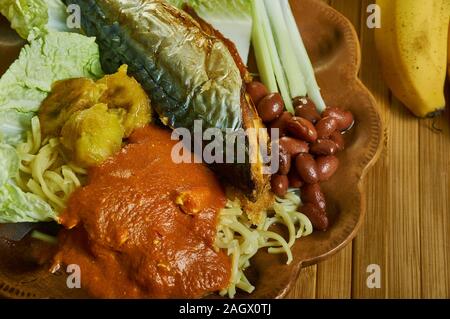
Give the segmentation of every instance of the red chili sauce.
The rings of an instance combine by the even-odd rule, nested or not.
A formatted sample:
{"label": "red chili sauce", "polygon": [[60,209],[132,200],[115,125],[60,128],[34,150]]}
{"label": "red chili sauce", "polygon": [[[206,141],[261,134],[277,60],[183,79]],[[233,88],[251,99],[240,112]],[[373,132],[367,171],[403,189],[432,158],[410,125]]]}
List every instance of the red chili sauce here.
{"label": "red chili sauce", "polygon": [[135,131],[130,138],[130,143],[117,154],[99,166],[91,169],[87,186],[80,188],[71,196],[67,208],[61,217],[61,223],[69,230],[62,230],[60,237],[60,249],[55,258],[55,264],[76,264],[80,265],[82,286],[95,297],[108,298],[197,298],[227,287],[230,281],[231,263],[225,252],[215,249],[214,244],[219,212],[226,200],[223,189],[212,172],[202,164],[175,164],[171,158],[171,151],[176,142],[171,140],[169,131],[153,126],[149,126]]}

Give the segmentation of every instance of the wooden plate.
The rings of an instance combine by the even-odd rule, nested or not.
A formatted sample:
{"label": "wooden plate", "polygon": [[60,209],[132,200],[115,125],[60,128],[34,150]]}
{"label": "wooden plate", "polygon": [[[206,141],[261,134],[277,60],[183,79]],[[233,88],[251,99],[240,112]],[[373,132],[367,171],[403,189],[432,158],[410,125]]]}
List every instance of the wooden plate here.
{"label": "wooden plate", "polygon": [[[351,111],[355,116],[356,124],[351,133],[346,136],[346,150],[339,155],[340,165],[337,175],[323,186],[327,200],[331,226],[327,232],[316,232],[309,236],[298,241],[293,248],[294,260],[290,265],[284,265],[285,257],[261,252],[252,261],[253,267],[249,270],[253,284],[257,287],[254,293],[250,295],[243,294],[237,297],[266,298],[283,298],[295,283],[301,267],[316,263],[334,254],[353,239],[363,220],[365,213],[365,196],[362,186],[362,179],[379,156],[382,142],[382,125],[374,98],[357,77],[360,65],[360,50],[357,36],[350,22],[335,10],[318,0],[291,0],[292,7],[309,53],[312,59],[324,98],[328,105],[334,105]],[[17,244],[0,240],[0,293],[7,297],[56,298],[72,298],[87,297],[86,293],[79,289],[68,289],[65,284],[65,275],[61,273],[55,275],[48,273],[48,266],[36,264],[36,257],[48,252],[48,248],[38,242],[27,239]],[[0,25],[0,50],[7,53],[0,63],[0,71],[4,71],[17,55],[18,49],[24,44],[10,30],[4,20]]]}

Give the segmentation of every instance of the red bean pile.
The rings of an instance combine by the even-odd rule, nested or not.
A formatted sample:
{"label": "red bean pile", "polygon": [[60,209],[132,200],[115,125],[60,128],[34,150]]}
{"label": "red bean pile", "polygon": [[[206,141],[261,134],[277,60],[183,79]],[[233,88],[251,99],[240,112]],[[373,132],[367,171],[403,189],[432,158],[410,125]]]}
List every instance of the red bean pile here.
{"label": "red bean pile", "polygon": [[324,194],[321,190],[320,183],[329,180],[338,169],[339,161],[336,154],[345,148],[343,134],[352,127],[354,120],[352,113],[333,107],[327,107],[323,113],[319,114],[313,102],[309,99],[300,97],[294,99],[295,116],[288,112],[284,112],[284,103],[279,93],[269,93],[266,87],[257,81],[247,84],[247,91],[254,103],[261,118],[268,128],[278,128],[280,132],[280,153],[279,158],[280,164],[278,173],[272,176],[271,183],[272,191],[278,196],[282,197],[286,194],[289,187],[300,188],[301,197],[303,204],[301,211],[310,219],[315,229],[320,230],[327,230],[329,221],[326,212],[326,202]]}

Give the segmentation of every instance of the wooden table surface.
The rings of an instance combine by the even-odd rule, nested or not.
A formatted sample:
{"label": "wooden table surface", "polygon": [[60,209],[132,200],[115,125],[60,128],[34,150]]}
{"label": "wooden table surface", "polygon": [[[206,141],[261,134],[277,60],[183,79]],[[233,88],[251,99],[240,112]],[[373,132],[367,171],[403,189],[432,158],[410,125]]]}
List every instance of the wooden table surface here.
{"label": "wooden table surface", "polygon": [[[390,92],[383,80],[374,45],[374,31],[366,27],[367,6],[375,0],[327,0],[329,4],[347,17],[353,24],[359,35],[362,51],[362,64],[360,77],[376,98],[385,126],[385,136],[384,147],[381,158],[365,179],[367,211],[365,221],[354,241],[336,255],[321,263],[303,269],[296,286],[290,294],[289,298],[450,298],[450,111],[438,118],[419,120],[412,116]],[[366,267],[373,264],[380,265],[381,287],[369,289],[366,282],[369,274]]]}

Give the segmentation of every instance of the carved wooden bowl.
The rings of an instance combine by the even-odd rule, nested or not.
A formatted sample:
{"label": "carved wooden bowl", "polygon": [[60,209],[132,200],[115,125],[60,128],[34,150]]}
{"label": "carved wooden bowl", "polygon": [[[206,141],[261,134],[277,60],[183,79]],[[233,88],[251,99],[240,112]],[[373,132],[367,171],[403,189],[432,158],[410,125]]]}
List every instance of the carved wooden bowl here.
{"label": "carved wooden bowl", "polygon": [[[285,256],[268,254],[262,251],[253,259],[249,275],[256,289],[251,295],[243,294],[237,296],[245,298],[283,298],[295,283],[301,267],[316,263],[336,253],[354,238],[364,218],[365,212],[365,195],[362,184],[364,176],[377,159],[380,153],[382,141],[382,125],[374,98],[357,77],[360,66],[360,50],[357,35],[351,23],[342,15],[319,0],[291,0],[291,4],[307,48],[313,62],[320,87],[327,105],[340,107],[351,111],[355,117],[356,123],[350,134],[346,134],[346,149],[339,154],[340,168],[332,180],[322,185],[326,196],[331,224],[327,232],[314,232],[311,236],[298,240],[293,249],[294,261],[289,265],[285,265]],[[45,260],[45,255],[51,256],[51,248],[28,238],[17,243],[0,240],[0,294],[7,297],[20,298],[73,298],[88,297],[82,289],[67,289],[64,274],[49,274],[48,265],[38,260]],[[0,24],[0,49],[2,53],[0,64],[0,73],[4,72],[9,65],[17,56],[19,50],[23,43],[9,28],[8,23],[3,20]]]}

